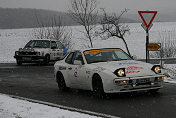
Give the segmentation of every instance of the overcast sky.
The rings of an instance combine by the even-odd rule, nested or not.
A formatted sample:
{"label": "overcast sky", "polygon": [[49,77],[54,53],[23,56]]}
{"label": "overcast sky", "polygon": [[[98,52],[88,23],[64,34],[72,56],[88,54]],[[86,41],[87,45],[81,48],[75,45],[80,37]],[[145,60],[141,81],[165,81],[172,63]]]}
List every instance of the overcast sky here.
{"label": "overcast sky", "polygon": [[[137,13],[138,10],[156,10],[160,12],[161,13],[166,13],[175,12],[176,10],[176,0],[98,0],[99,2],[99,7],[102,8],[107,8],[105,9],[111,12],[113,11],[114,12],[124,10],[122,9],[126,8],[130,9],[130,12],[133,13]],[[59,11],[67,11],[71,0],[0,0],[0,7],[7,8],[30,8],[47,9]]]}

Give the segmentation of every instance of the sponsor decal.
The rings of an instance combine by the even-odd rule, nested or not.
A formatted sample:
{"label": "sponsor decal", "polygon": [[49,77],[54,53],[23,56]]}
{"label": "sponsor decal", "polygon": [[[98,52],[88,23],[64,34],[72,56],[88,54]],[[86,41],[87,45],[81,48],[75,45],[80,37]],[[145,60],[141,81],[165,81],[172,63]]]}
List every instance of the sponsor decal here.
{"label": "sponsor decal", "polygon": [[58,51],[57,53],[58,57],[60,54]]}
{"label": "sponsor decal", "polygon": [[104,68],[99,66],[95,68],[92,70],[94,71],[100,72],[107,69]]}
{"label": "sponsor decal", "polygon": [[122,50],[120,49],[96,49],[98,50],[94,49],[96,50],[92,50],[86,51],[85,50],[84,55],[86,55],[94,53],[109,52],[120,51],[122,52]]}
{"label": "sponsor decal", "polygon": [[126,73],[125,71],[126,74],[139,73],[141,69],[142,71],[143,67],[133,66],[128,66],[130,67],[126,68]]}
{"label": "sponsor decal", "polygon": [[139,70],[143,69],[143,67],[131,66],[125,69],[128,70]]}
{"label": "sponsor decal", "polygon": [[133,65],[134,63],[134,65],[139,63],[136,62],[123,62],[119,63],[120,66],[125,65]]}
{"label": "sponsor decal", "polygon": [[44,51],[40,52],[42,53],[42,56],[44,56]]}

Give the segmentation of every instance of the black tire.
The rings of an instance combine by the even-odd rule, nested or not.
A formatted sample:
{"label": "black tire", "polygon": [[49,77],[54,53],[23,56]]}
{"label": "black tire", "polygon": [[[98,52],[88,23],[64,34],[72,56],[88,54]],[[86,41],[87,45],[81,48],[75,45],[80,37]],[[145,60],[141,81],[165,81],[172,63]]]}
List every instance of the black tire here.
{"label": "black tire", "polygon": [[19,59],[16,60],[17,65],[20,65],[18,66],[22,65],[22,61]]}
{"label": "black tire", "polygon": [[152,94],[156,94],[159,90],[160,89],[152,89],[148,91],[148,92]]}
{"label": "black tire", "polygon": [[44,61],[44,65],[48,65],[50,61],[50,55],[46,55]]}
{"label": "black tire", "polygon": [[57,76],[57,83],[60,91],[67,91],[68,90],[68,86],[67,88],[63,75],[60,73],[58,73]]}
{"label": "black tire", "polygon": [[94,96],[100,98],[104,98],[105,96],[104,89],[103,88],[103,84],[100,76],[98,75],[94,75],[93,78],[93,84],[92,82],[93,86],[93,92]]}

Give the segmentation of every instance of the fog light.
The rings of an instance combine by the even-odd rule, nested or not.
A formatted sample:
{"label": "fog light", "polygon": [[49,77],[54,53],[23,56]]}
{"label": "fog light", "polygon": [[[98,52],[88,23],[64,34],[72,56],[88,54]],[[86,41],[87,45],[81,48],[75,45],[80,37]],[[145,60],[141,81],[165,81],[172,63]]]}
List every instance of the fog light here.
{"label": "fog light", "polygon": [[123,80],[122,83],[125,84],[127,83],[127,80]]}

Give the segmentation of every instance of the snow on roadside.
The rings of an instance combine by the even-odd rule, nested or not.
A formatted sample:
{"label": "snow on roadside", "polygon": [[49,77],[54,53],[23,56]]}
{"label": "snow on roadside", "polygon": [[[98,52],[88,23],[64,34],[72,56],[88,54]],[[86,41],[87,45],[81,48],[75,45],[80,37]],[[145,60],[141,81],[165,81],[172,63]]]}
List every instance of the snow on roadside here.
{"label": "snow on roadside", "polygon": [[164,68],[163,71],[164,69],[164,74],[168,76],[167,77],[166,76],[164,81],[167,82],[172,83],[176,83],[176,64],[165,64],[163,68]]}
{"label": "snow on roadside", "polygon": [[8,96],[0,94],[0,117],[3,118],[97,118],[97,117],[81,113],[68,111],[69,110],[64,110],[57,108],[51,107],[49,106],[36,103],[33,103],[26,101],[12,98]]}

